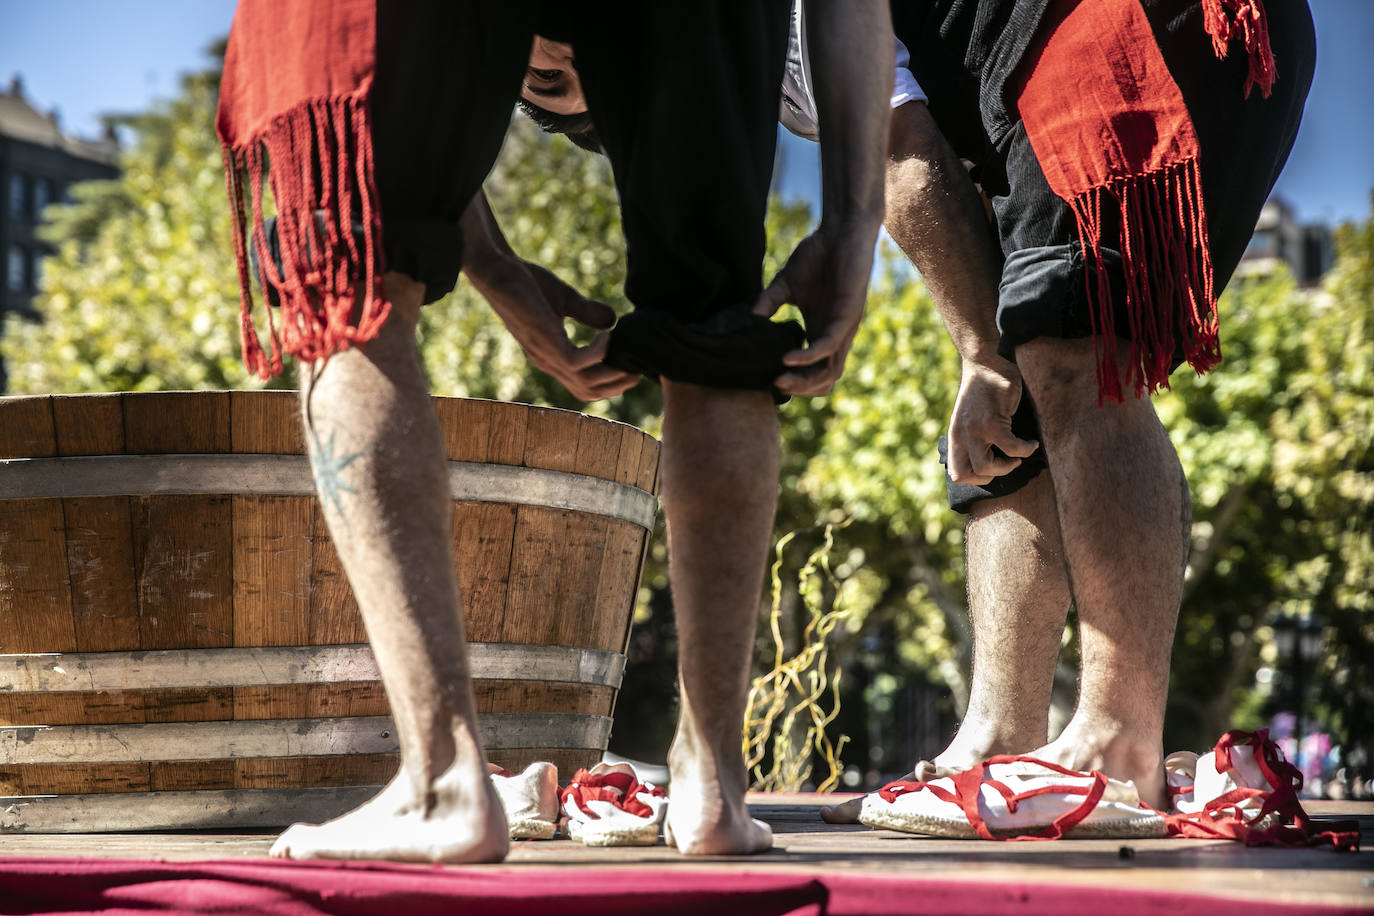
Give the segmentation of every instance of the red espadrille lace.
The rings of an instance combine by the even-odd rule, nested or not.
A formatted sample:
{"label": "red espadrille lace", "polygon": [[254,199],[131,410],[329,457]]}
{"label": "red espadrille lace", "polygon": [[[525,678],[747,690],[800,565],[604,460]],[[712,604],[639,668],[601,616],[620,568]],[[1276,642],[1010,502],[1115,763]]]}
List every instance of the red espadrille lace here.
{"label": "red espadrille lace", "polygon": [[[931,781],[896,781],[886,786],[877,794],[889,803],[910,792],[927,791],[940,800],[958,805],[978,837],[994,840],[1045,840],[1061,838],[1091,814],[1103,798],[1109,779],[1097,770],[1086,775],[1034,757],[1020,755],[996,755],[970,769],[946,778],[952,781],[952,790]],[[1009,813],[1015,813],[1026,799],[1047,795],[1082,796],[1082,801],[1057,817],[1049,824],[1037,830],[1012,836],[996,833],[988,826],[978,804],[984,787],[991,788],[1003,798]],[[1091,780],[1090,784],[1053,783],[1018,792],[1012,789],[1003,781],[992,777],[989,772],[991,765],[1028,763],[1065,776]]]}
{"label": "red espadrille lace", "polygon": [[[1279,747],[1269,738],[1267,728],[1252,732],[1233,730],[1224,735],[1213,749],[1211,766],[1217,776],[1225,778],[1216,782],[1225,790],[1207,799],[1193,798],[1201,779],[1192,786],[1170,787],[1178,810],[1166,817],[1170,836],[1229,839],[1244,842],[1247,846],[1276,845],[1292,847],[1330,845],[1335,849],[1356,850],[1360,847],[1358,825],[1353,821],[1330,822],[1325,829],[1314,823],[1302,807],[1298,794],[1304,782],[1298,769],[1285,760]],[[1198,771],[1205,774],[1206,756],[1198,760]]]}

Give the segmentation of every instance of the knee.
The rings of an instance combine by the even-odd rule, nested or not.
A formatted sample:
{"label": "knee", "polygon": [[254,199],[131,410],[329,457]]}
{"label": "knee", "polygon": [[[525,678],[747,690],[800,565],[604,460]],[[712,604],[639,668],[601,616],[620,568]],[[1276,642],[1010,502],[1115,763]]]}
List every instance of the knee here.
{"label": "knee", "polygon": [[1015,357],[1026,387],[1035,404],[1042,428],[1046,434],[1053,435],[1055,428],[1066,423],[1076,424],[1090,411],[1098,409],[1097,361],[1092,339],[1038,338],[1016,347]]}
{"label": "knee", "polygon": [[[1099,401],[1098,361],[1092,338],[1063,339],[1038,338],[1017,347],[1015,356],[1027,390],[1034,401],[1043,434],[1052,450],[1053,444],[1092,429],[1099,429],[1111,433],[1125,433],[1142,423],[1157,424],[1152,404],[1148,397],[1137,398],[1128,395],[1123,402]],[[1128,343],[1120,341],[1118,365],[1124,365]]]}

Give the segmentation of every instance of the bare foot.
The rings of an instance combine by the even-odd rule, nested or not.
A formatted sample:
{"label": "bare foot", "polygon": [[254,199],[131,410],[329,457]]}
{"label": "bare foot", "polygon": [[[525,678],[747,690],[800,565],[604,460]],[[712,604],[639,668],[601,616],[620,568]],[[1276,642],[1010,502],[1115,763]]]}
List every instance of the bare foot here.
{"label": "bare foot", "polygon": [[438,778],[427,798],[418,798],[408,775],[403,769],[383,791],[362,806],[321,825],[297,824],[287,829],[271,847],[271,856],[300,859],[382,859],[400,861],[463,863],[500,862],[509,849],[506,822],[498,796],[484,773],[475,781],[458,774],[456,765]]}
{"label": "bare foot", "polygon": [[1133,783],[1142,801],[1158,810],[1168,812],[1170,804],[1165,782],[1162,743],[1157,740],[1151,741],[1106,727],[1082,725],[1076,717],[1058,738],[1041,748],[1031,751],[1029,755],[1079,771],[1097,770],[1112,778]]}
{"label": "bare foot", "polygon": [[737,757],[726,765],[708,751],[694,753],[686,749],[693,743],[684,737],[680,726],[677,742],[669,755],[670,772],[669,801],[664,827],[665,841],[685,855],[744,855],[766,852],[772,848],[772,832],[768,825],[751,817],[744,799],[747,778],[742,760]]}
{"label": "bare foot", "polygon": [[773,840],[771,829],[767,824],[751,817],[741,798],[738,804],[728,803],[722,798],[719,785],[685,784],[685,780],[674,778],[670,783],[670,797],[665,826],[665,841],[685,855],[745,855],[766,852],[772,848]]}

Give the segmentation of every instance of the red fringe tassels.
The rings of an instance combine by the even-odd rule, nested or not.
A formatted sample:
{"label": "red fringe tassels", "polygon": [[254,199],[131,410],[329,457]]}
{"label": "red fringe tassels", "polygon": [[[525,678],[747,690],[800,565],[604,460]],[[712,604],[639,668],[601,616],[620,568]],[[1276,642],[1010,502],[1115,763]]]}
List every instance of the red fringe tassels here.
{"label": "red fringe tassels", "polygon": [[1229,50],[1228,46],[1233,37],[1240,37],[1250,58],[1249,71],[1243,94],[1247,99],[1253,86],[1259,86],[1262,96],[1267,98],[1271,93],[1276,71],[1269,39],[1266,16],[1261,0],[1202,0],[1205,29],[1212,39],[1213,47],[1218,58],[1225,59]]}
{"label": "red fringe tassels", "polygon": [[[283,354],[292,354],[306,361],[316,361],[375,337],[391,310],[380,285],[384,270],[366,95],[311,99],[273,118],[261,133],[240,144],[224,147],[227,187],[234,221],[234,242],[242,294],[241,331],[245,364],[249,371],[265,379],[281,372]],[[280,322],[274,321],[270,307],[267,318],[271,352],[266,353],[253,322],[248,245],[257,256],[262,282],[273,291],[281,306]],[[266,172],[275,208],[282,270],[278,270],[269,248],[264,228],[263,179]],[[356,214],[363,227],[361,249],[351,227]]]}
{"label": "red fringe tassels", "polygon": [[[1142,175],[1116,179],[1070,198],[1085,259],[1086,295],[1094,331],[1099,401],[1124,401],[1123,377],[1136,396],[1167,388],[1175,350],[1180,346],[1185,359],[1201,375],[1221,362],[1219,331],[1198,160],[1191,158]],[[1119,213],[1130,348],[1124,373],[1117,359],[1117,319],[1101,254],[1104,199],[1109,212]]]}

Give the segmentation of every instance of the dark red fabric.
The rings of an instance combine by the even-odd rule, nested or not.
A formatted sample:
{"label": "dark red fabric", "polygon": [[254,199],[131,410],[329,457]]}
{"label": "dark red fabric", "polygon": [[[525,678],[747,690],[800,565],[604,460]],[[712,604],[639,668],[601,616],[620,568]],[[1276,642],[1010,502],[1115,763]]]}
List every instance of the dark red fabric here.
{"label": "dark red fabric", "polygon": [[1099,886],[1032,881],[975,881],[855,872],[809,874],[760,871],[745,864],[714,868],[684,862],[682,867],[561,868],[504,866],[459,868],[343,863],[301,863],[266,860],[160,863],[113,859],[0,859],[0,914],[93,914],[122,916],[154,912],[178,916],[249,913],[265,916],[478,916],[617,916],[623,914],[742,916],[899,916],[1026,916],[1030,914],[1142,916],[1331,916],[1353,912],[1349,906],[1264,901],[1168,890],[1122,889],[1105,876]]}
{"label": "dark red fabric", "polygon": [[[375,7],[373,0],[240,0],[227,46],[216,124],[223,147],[241,289],[241,331],[245,364],[263,379],[281,371],[283,352],[314,361],[376,336],[390,309],[380,286],[384,270],[378,202],[373,172],[369,102],[376,58]],[[264,351],[253,320],[248,248],[252,245],[262,266],[262,282],[273,287],[281,306],[280,323],[267,313],[271,352]],[[277,272],[264,229],[264,181],[270,182],[283,268]],[[353,220],[363,224],[361,249],[354,238]]]}
{"label": "dark red fabric", "polygon": [[[1056,0],[1048,11],[1019,88],[1018,107],[1028,138],[1050,188],[1073,208],[1086,263],[1086,295],[1093,323],[1100,399],[1123,400],[1123,380],[1137,395],[1167,387],[1176,347],[1199,373],[1221,361],[1213,276],[1199,166],[1200,146],[1186,104],[1160,53],[1149,22],[1137,0]],[[1127,366],[1118,366],[1116,317],[1100,250],[1104,244],[1120,249],[1123,262],[1130,344]],[[1120,239],[1107,235],[1119,223]]]}

